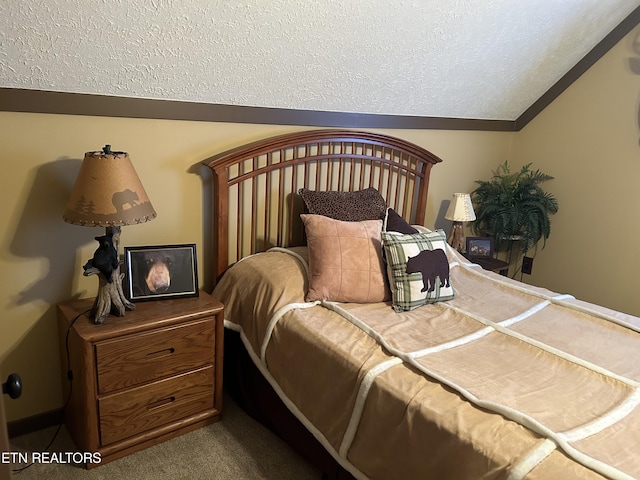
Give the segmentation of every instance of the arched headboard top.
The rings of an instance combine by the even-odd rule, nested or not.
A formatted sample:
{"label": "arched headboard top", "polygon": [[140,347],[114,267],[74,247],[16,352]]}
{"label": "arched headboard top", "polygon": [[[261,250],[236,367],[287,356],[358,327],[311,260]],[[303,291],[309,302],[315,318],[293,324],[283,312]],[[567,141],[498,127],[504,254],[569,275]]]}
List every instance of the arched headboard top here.
{"label": "arched headboard top", "polygon": [[292,246],[300,243],[301,223],[297,221],[302,208],[297,189],[353,191],[373,187],[379,190],[389,205],[411,223],[422,223],[425,217],[430,168],[443,160],[424,148],[402,139],[383,134],[361,131],[324,129],[294,132],[261,140],[221,153],[203,161],[213,172],[214,189],[213,196],[213,236],[216,252],[216,277],[220,276],[228,266],[244,256],[268,249],[273,246]]}
{"label": "arched headboard top", "polygon": [[311,130],[289,133],[255,141],[249,144],[243,145],[211,157],[202,162],[214,170],[237,163],[241,160],[278,151],[282,149],[294,146],[314,145],[322,142],[339,143],[359,142],[389,148],[421,158],[433,164],[440,163],[441,159],[424,148],[405,140],[395,137],[378,133],[361,131],[324,129],[320,130]]}

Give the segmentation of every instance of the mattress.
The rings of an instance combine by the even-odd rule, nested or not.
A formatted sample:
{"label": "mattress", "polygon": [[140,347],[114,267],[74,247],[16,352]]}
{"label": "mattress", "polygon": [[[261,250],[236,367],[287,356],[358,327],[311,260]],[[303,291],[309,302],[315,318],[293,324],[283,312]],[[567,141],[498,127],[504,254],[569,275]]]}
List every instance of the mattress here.
{"label": "mattress", "polygon": [[447,252],[455,298],[398,314],[388,302],[364,304],[304,300],[308,285],[308,259],[305,247],[276,249],[246,257],[227,270],[212,294],[225,304],[225,327],[238,331],[250,356],[287,406],[346,470],[359,479],[417,478],[488,479],[640,479],[640,319],[502,277],[470,263],[451,248]]}

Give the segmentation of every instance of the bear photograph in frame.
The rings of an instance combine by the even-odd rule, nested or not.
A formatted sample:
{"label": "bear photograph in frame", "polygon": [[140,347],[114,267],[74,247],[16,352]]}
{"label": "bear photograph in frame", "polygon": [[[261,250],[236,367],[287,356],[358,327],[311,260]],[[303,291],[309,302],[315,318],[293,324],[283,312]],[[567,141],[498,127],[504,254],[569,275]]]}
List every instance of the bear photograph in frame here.
{"label": "bear photograph in frame", "polygon": [[124,248],[126,271],[126,296],[133,302],[198,296],[197,258],[195,244],[183,244],[179,245],[153,246],[133,246]]}

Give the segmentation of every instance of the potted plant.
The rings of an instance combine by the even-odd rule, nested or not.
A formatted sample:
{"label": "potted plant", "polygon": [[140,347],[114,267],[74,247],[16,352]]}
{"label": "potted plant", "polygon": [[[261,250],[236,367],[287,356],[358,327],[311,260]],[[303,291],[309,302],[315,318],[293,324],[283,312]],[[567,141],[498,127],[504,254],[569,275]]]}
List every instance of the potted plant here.
{"label": "potted plant", "polygon": [[550,216],[558,211],[558,202],[554,196],[541,188],[539,184],[554,178],[537,170],[531,170],[531,163],[523,166],[519,171],[512,173],[506,160],[495,172],[490,181],[475,181],[479,185],[471,194],[476,216],[473,227],[477,234],[492,236],[495,240],[496,248],[508,241],[519,240],[521,251],[525,253],[543,239],[543,249],[550,232]]}

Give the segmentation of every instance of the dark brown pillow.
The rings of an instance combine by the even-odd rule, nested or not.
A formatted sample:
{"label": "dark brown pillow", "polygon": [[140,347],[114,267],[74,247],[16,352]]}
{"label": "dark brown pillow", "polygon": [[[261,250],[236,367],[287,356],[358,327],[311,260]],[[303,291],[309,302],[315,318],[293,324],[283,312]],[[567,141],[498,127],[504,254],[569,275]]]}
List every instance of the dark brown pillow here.
{"label": "dark brown pillow", "polygon": [[396,232],[404,234],[412,234],[419,233],[419,231],[410,225],[407,221],[391,208],[386,209],[386,215],[383,227],[383,230],[389,232]]}
{"label": "dark brown pillow", "polygon": [[307,213],[321,215],[338,220],[345,221],[359,221],[383,219],[386,211],[386,203],[378,191],[375,188],[371,187],[364,190],[353,192],[325,191],[316,191],[303,188],[298,191],[303,199],[307,209]]}

